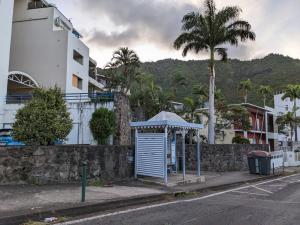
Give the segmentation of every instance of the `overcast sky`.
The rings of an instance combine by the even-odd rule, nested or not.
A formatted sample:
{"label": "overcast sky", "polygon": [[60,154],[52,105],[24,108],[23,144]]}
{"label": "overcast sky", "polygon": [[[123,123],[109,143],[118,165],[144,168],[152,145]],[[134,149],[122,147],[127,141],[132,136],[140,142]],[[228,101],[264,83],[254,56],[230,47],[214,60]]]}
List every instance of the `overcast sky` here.
{"label": "overcast sky", "polygon": [[[49,0],[49,2],[54,3],[67,17],[71,19],[74,25],[84,36],[83,40],[90,48],[91,56],[98,61],[99,66],[102,66],[109,61],[114,50],[121,46],[127,46],[135,50],[143,61],[154,61],[166,58],[175,58],[182,59],[181,52],[173,49],[172,44],[180,32],[181,22],[183,15],[189,12],[198,10],[202,5],[203,1],[199,0]],[[296,58],[300,58],[300,0],[216,0],[218,9],[228,5],[237,5],[241,7],[243,11],[241,18],[251,22],[258,39],[254,42],[248,42],[237,47],[230,47],[229,57],[245,60],[256,58],[260,58],[270,53],[278,53]],[[208,56],[204,53],[199,55],[190,54],[183,59],[204,59]]]}

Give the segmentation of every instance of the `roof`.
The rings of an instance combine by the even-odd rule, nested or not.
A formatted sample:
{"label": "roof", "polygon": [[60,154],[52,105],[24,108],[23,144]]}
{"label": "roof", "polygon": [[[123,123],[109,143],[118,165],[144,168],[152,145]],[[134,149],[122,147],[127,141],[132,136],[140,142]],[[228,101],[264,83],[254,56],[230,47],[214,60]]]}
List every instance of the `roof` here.
{"label": "roof", "polygon": [[178,128],[190,130],[188,129],[197,130],[204,128],[202,124],[189,123],[176,114],[174,113],[162,111],[158,114],[149,120],[147,121],[137,122],[133,122],[132,121],[131,126],[137,128],[162,128],[167,126],[173,128]]}
{"label": "roof", "polygon": [[185,120],[176,114],[175,113],[162,111],[162,112],[159,113],[155,116],[148,120],[149,121],[163,121],[165,120],[177,122],[183,122],[188,123]]}

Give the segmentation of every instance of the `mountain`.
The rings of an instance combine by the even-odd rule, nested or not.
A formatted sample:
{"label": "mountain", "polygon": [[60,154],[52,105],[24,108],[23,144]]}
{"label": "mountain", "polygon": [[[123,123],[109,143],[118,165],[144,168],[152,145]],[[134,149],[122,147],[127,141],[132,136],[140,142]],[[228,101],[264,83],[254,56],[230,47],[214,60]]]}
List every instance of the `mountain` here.
{"label": "mountain", "polygon": [[[269,85],[273,88],[275,92],[283,91],[285,86],[288,84],[300,84],[300,60],[276,54],[271,54],[261,59],[256,59],[249,61],[242,61],[235,59],[230,59],[227,63],[217,62],[216,69],[216,86],[221,89],[224,95],[229,103],[238,103],[242,101],[242,98],[237,90],[238,83],[242,80],[251,79],[256,88],[260,85]],[[186,77],[187,82],[187,86],[178,91],[178,101],[182,101],[184,97],[190,96],[192,93],[192,86],[196,84],[202,84],[208,86],[208,61],[206,60],[199,61],[195,60],[189,61],[185,61],[169,59],[166,59],[155,62],[147,62],[142,64],[141,70],[146,73],[152,74],[157,84],[161,86],[165,90],[169,90],[172,78],[176,74],[180,74]],[[262,104],[262,98],[253,90],[249,97],[249,102],[257,104]],[[268,101],[269,104],[273,103],[271,98]]]}

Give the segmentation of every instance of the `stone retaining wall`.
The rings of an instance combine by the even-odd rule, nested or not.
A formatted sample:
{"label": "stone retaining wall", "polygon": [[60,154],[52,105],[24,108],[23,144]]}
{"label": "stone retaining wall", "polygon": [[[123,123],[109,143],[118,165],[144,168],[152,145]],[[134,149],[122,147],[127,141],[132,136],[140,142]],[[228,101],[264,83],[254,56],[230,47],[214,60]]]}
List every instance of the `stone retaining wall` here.
{"label": "stone retaining wall", "polygon": [[100,179],[104,181],[116,180],[128,178],[133,175],[133,150],[132,146],[50,146],[46,147],[0,148],[0,184],[33,183],[33,184],[56,183],[80,182],[82,171],[82,162],[87,160],[88,166],[88,179]]}
{"label": "stone retaining wall", "polygon": [[[248,169],[247,153],[254,150],[258,150],[269,151],[269,145],[242,145],[238,144],[216,145],[206,145],[201,145],[201,166],[202,170],[207,171],[225,172],[226,171],[242,171]],[[186,165],[188,170],[196,170],[196,145],[186,145]],[[181,150],[181,146],[177,146],[180,154]]]}
{"label": "stone retaining wall", "polygon": [[[99,179],[103,181],[114,181],[124,179],[132,178],[134,170],[134,146],[98,146],[76,145],[74,146],[58,146],[36,147],[8,148],[0,148],[0,184],[11,184],[30,183],[35,184],[80,182],[82,171],[82,161],[88,162],[88,179]],[[201,150],[201,164],[202,170],[211,171],[238,171],[247,169],[247,159],[246,154],[250,151],[259,149],[264,150],[268,150],[268,145],[202,145]],[[196,145],[186,145],[186,170],[195,170],[196,166]],[[178,157],[181,158],[181,146],[178,144]]]}

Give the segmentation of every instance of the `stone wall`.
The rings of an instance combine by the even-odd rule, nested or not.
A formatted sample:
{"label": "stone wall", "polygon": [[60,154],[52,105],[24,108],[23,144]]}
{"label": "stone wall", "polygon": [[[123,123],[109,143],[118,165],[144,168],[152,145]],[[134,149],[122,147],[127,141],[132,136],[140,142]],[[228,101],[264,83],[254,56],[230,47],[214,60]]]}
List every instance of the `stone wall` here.
{"label": "stone wall", "polygon": [[133,150],[132,146],[59,146],[12,148],[0,148],[0,184],[32,183],[34,184],[59,183],[80,182],[82,171],[82,162],[87,160],[88,166],[88,179],[99,179],[105,181],[118,180],[128,178],[133,176]]}
{"label": "stone wall", "polygon": [[[242,171],[248,169],[247,157],[247,153],[254,150],[259,150],[268,151],[269,147],[268,145],[250,145],[228,144],[222,145],[201,145],[201,169],[205,171],[215,171],[219,172],[232,171]],[[196,170],[196,145],[186,145],[186,162],[187,170]],[[179,156],[181,156],[181,146],[176,146],[179,152]]]}
{"label": "stone wall", "polygon": [[114,144],[117,145],[130,145],[131,143],[131,129],[130,125],[131,117],[131,112],[129,100],[128,96],[122,93],[115,93],[114,96],[114,103],[116,122],[116,128],[114,136]]}

